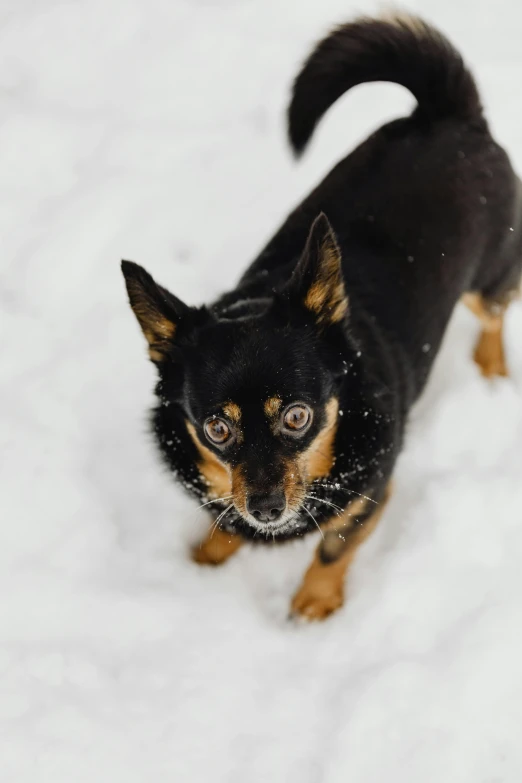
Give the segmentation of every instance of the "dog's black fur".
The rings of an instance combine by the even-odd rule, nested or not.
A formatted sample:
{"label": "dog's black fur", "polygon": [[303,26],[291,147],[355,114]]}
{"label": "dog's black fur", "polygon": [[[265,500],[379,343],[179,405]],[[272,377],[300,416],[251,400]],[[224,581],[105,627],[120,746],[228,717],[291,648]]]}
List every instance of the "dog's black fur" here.
{"label": "dog's black fur", "polygon": [[[140,266],[123,261],[130,300],[149,342],[159,375],[153,425],[162,454],[172,471],[201,502],[211,500],[219,492],[209,475],[223,471],[237,477],[230,510],[221,519],[225,528],[258,540],[298,536],[329,520],[336,511],[361,494],[378,501],[384,493],[403,442],[408,413],[424,387],[455,304],[464,292],[477,291],[488,301],[501,301],[519,284],[522,268],[521,188],[505,153],[490,136],[473,78],[447,39],[418,20],[362,20],[340,27],[317,46],[297,78],[289,111],[289,135],[296,154],[304,149],[319,119],[332,103],[355,84],[377,80],[398,82],[408,88],[419,102],[412,115],[383,126],[340,163],[288,218],[232,291],[207,308],[189,308],[154,282]],[[278,492],[294,498],[293,516],[280,525],[259,524],[244,510],[250,497]],[[280,400],[280,411],[295,402],[311,407],[312,423],[300,438],[281,429],[280,419],[270,421],[263,406],[268,398]],[[205,421],[223,418],[233,434],[225,446],[214,445],[205,434]],[[333,458],[319,477],[307,467],[319,450],[333,448]],[[222,409],[232,402],[240,412],[240,419],[230,420]],[[232,500],[226,499],[208,507],[224,511]]]}

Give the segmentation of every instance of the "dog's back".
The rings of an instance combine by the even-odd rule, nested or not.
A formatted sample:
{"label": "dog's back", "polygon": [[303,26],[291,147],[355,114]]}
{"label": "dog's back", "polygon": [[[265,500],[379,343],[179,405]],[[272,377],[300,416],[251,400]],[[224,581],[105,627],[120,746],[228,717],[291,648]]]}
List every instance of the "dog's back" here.
{"label": "dog's back", "polygon": [[273,285],[284,278],[301,253],[312,219],[323,210],[335,229],[343,255],[345,280],[352,304],[352,322],[359,317],[371,330],[373,321],[386,337],[391,351],[396,350],[398,362],[415,370],[409,381],[412,399],[420,392],[456,301],[467,291],[478,291],[490,300],[502,298],[520,280],[522,252],[520,188],[505,152],[493,141],[484,118],[476,85],[458,53],[442,35],[417,19],[400,18],[387,20],[362,20],[342,26],[317,46],[295,81],[289,112],[289,137],[296,155],[302,153],[323,113],[347,90],[363,81],[394,81],[408,88],[419,102],[412,115],[382,127],[335,167],[325,179],[292,214],[245,275],[241,286],[256,286],[262,272],[266,284]]}

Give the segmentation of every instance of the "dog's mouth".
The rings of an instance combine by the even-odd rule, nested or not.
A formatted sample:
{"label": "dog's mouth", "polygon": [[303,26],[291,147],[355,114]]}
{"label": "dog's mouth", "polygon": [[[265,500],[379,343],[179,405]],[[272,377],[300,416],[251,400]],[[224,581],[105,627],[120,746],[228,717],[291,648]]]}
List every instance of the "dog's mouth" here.
{"label": "dog's mouth", "polygon": [[280,532],[290,529],[298,519],[299,511],[298,509],[295,510],[285,509],[283,513],[275,519],[271,520],[260,520],[251,514],[240,514],[243,521],[251,527],[260,532],[264,531],[269,534]]}
{"label": "dog's mouth", "polygon": [[254,533],[254,537],[258,536],[262,538],[274,538],[285,535],[297,533],[300,529],[304,530],[309,527],[305,514],[301,514],[299,509],[292,511],[288,511],[275,521],[267,522],[260,522],[249,515],[243,515],[236,511],[236,522],[232,521],[232,526],[239,524],[243,527],[247,527]]}
{"label": "dog's mouth", "polygon": [[[253,538],[259,537],[261,539],[303,535],[315,529],[320,530],[331,508],[333,513],[339,514],[342,508],[331,500],[322,498],[320,489],[303,481],[296,492],[283,495],[284,503],[272,504],[270,496],[263,497],[264,503],[248,502],[250,495],[242,493],[238,495],[231,494],[228,499],[220,499],[221,512],[216,516],[215,524],[232,533],[242,533],[249,531]],[[257,510],[257,514],[251,513]]]}
{"label": "dog's mouth", "polygon": [[259,491],[247,484],[242,468],[236,468],[232,473],[232,493],[231,502],[236,512],[244,523],[257,532],[273,535],[293,529],[299,526],[301,513],[306,494],[305,482],[295,469],[288,474],[282,482],[267,488],[266,486]]}
{"label": "dog's mouth", "polygon": [[213,507],[215,516],[213,525],[233,533],[246,528],[254,532],[255,536],[271,537],[296,531],[307,528],[310,517],[305,507],[306,490],[303,484],[298,490],[288,494],[283,491],[276,493],[266,493],[262,495],[245,492],[236,493],[232,492],[229,496],[207,501],[207,504],[214,503]]}
{"label": "dog's mouth", "polygon": [[290,504],[286,498],[285,505],[274,518],[261,518],[248,510],[241,498],[237,504],[232,497],[230,501],[232,507],[222,520],[232,527],[236,526],[247,527],[260,537],[274,537],[292,532],[296,533],[309,527],[310,517],[305,508],[305,497],[296,502]]}

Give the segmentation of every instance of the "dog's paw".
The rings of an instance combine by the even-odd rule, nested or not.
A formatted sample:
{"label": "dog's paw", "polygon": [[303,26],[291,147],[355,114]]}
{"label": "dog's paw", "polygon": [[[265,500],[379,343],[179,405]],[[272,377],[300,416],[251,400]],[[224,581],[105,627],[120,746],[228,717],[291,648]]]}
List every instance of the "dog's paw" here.
{"label": "dog's paw", "polygon": [[204,544],[200,545],[195,545],[191,550],[190,554],[192,561],[199,565],[208,566],[216,566],[220,565],[226,561],[226,558],[220,557],[222,558],[217,557],[216,554],[209,550]]}
{"label": "dog's paw", "polygon": [[298,591],[294,597],[291,604],[291,617],[311,622],[324,620],[343,605],[344,601],[344,597],[341,590],[333,590],[329,591],[321,590],[314,590],[312,586],[305,583]]}
{"label": "dog's paw", "polygon": [[508,377],[509,375],[505,361],[503,357],[493,358],[486,360],[483,358],[477,359],[475,356],[475,361],[479,367],[482,376],[489,379],[497,377]]}
{"label": "dog's paw", "polygon": [[200,565],[211,566],[219,566],[228,560],[239,548],[242,542],[238,536],[234,535],[219,530],[208,535],[200,544],[193,547],[191,551],[191,557],[194,562]]}
{"label": "dog's paw", "polygon": [[486,378],[503,377],[508,377],[509,373],[506,364],[505,355],[502,340],[502,335],[501,331],[493,332],[484,331],[481,335],[475,349],[473,357],[475,362],[478,366],[482,375]]}

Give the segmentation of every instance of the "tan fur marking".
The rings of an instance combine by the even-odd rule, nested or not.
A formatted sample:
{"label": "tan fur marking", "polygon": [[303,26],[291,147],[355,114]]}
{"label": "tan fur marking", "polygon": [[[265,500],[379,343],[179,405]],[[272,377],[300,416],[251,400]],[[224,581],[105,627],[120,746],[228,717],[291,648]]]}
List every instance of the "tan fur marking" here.
{"label": "tan fur marking", "polygon": [[495,331],[489,331],[484,329],[480,335],[474,351],[474,361],[478,365],[483,376],[487,378],[491,378],[496,376],[507,377],[508,373],[505,357],[503,342],[503,327]]}
{"label": "tan fur marking", "polygon": [[308,290],[304,301],[305,307],[315,314],[319,324],[324,325],[340,322],[346,315],[348,310],[348,300],[346,295],[342,273],[340,251],[332,235],[327,235],[323,241],[320,249],[321,265],[318,277]]}
{"label": "tan fur marking", "polygon": [[312,442],[309,447],[300,457],[300,467],[309,482],[329,474],[334,462],[334,443],[338,425],[338,411],[339,407],[337,398],[332,397],[326,405],[326,423],[324,427]]}
{"label": "tan fur marking", "polygon": [[148,351],[150,359],[154,362],[160,362],[164,360],[165,356],[165,354],[155,348],[149,347]]}
{"label": "tan fur marking", "polygon": [[474,352],[474,359],[484,377],[490,378],[496,376],[507,376],[508,372],[505,357],[503,342],[503,329],[505,312],[509,303],[513,297],[509,295],[503,301],[487,301],[479,293],[467,293],[462,298],[463,303],[479,318],[482,326],[482,331],[478,339]]}
{"label": "tan fur marking", "polygon": [[301,506],[305,499],[306,489],[305,481],[298,465],[294,460],[288,460],[285,466],[285,470],[283,480],[283,486],[288,509],[292,511],[297,511]]}
{"label": "tan fur marking", "polygon": [[230,472],[227,466],[219,460],[217,456],[200,441],[195,429],[191,422],[186,421],[186,427],[200,455],[200,460],[196,463],[201,474],[204,478],[209,488],[209,497],[223,497],[231,494],[232,486]]}
{"label": "tan fur marking", "polygon": [[[310,621],[316,621],[324,619],[343,605],[344,601],[344,591],[346,571],[351,564],[358,548],[368,537],[375,528],[384,511],[391,492],[389,487],[385,498],[376,509],[375,513],[360,526],[353,526],[350,516],[346,515],[347,522],[343,530],[339,530],[340,520],[332,521],[332,527],[337,528],[339,532],[329,531],[334,535],[338,536],[340,532],[346,539],[338,559],[330,563],[323,563],[320,556],[321,544],[317,550],[313,560],[306,573],[299,589],[292,600],[291,608],[293,613]],[[358,512],[347,512],[352,514],[361,513],[364,508],[363,504]]]}
{"label": "tan fur marking", "polygon": [[176,325],[160,314],[144,293],[140,284],[132,279],[128,279],[127,283],[129,298],[132,308],[146,338],[149,345],[149,355],[153,362],[163,361],[176,332]]}
{"label": "tan fur marking", "polygon": [[241,408],[235,403],[231,401],[229,401],[222,406],[222,410],[228,418],[236,424],[240,422],[242,414]]}
{"label": "tan fur marking", "polygon": [[212,527],[200,545],[196,545],[192,550],[192,559],[197,563],[203,565],[220,565],[230,558],[240,547],[243,542],[240,536],[228,533],[219,529],[212,532]]}
{"label": "tan fur marking", "polygon": [[231,485],[233,500],[235,506],[239,513],[244,517],[248,515],[247,508],[247,497],[248,497],[246,480],[241,465],[233,467],[232,472],[232,485]]}
{"label": "tan fur marking", "polygon": [[275,418],[279,413],[282,405],[282,401],[278,396],[274,396],[267,399],[264,404],[264,409],[265,415],[269,418]]}
{"label": "tan fur marking", "polygon": [[324,281],[320,280],[311,286],[307,293],[305,300],[305,306],[311,311],[319,315],[320,315],[322,311],[327,305],[329,297],[329,290]]}
{"label": "tan fur marking", "polygon": [[330,323],[337,323],[343,320],[347,314],[348,310],[348,301],[344,293],[344,284],[342,287],[342,293],[336,292],[336,304],[334,305],[330,314]]}
{"label": "tan fur marking", "polygon": [[318,323],[322,324],[337,323],[343,319],[348,311],[348,300],[345,293],[344,287],[344,283],[340,277],[340,266],[336,271],[327,266],[324,273],[320,277],[309,289],[304,300],[305,307],[317,316]]}
{"label": "tan fur marking", "polygon": [[462,298],[463,302],[480,321],[484,331],[493,332],[501,330],[503,316],[507,305],[500,302],[487,302],[479,293],[465,293]]}
{"label": "tan fur marking", "polygon": [[337,398],[331,398],[326,406],[326,421],[325,425],[312,442],[307,450],[294,459],[288,460],[285,467],[283,482],[288,509],[297,511],[303,502],[308,484],[316,479],[329,474],[334,462],[334,443],[338,422],[338,402]]}

